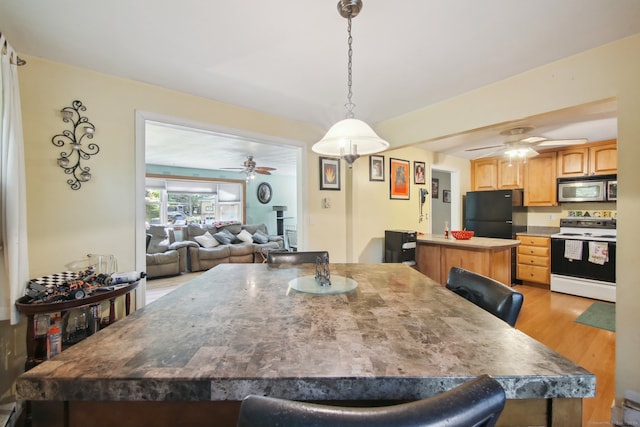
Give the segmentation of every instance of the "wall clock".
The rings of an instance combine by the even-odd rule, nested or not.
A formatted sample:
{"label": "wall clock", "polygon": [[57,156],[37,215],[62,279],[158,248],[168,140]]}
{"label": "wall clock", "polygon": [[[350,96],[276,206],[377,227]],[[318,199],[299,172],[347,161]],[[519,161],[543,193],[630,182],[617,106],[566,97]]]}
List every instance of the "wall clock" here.
{"label": "wall clock", "polygon": [[263,182],[264,183],[260,183],[257,189],[257,197],[259,201],[263,204],[266,204],[270,202],[272,197],[272,189],[269,183]]}

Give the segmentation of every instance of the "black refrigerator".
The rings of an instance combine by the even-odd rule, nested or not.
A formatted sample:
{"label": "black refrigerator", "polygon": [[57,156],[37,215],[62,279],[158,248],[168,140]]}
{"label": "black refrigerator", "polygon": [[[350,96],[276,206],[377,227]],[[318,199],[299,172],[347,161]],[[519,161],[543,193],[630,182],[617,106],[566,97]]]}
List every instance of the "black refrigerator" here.
{"label": "black refrigerator", "polygon": [[[475,236],[495,238],[516,239],[516,233],[527,231],[527,208],[523,206],[523,190],[517,189],[515,190],[477,191],[466,192],[464,206],[464,225],[467,230],[473,230]],[[512,251],[512,279],[513,283],[519,283],[516,279],[516,250],[515,247]]]}

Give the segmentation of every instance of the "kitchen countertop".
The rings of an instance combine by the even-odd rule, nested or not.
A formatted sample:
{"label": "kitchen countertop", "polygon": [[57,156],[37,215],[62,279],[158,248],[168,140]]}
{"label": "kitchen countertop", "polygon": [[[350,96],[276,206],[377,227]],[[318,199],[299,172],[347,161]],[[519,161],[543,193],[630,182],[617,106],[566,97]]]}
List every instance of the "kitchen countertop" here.
{"label": "kitchen countertop", "polygon": [[549,237],[553,234],[560,233],[560,227],[551,227],[533,226],[529,226],[525,232],[520,232],[516,235],[524,235],[540,237]]}
{"label": "kitchen countertop", "polygon": [[452,237],[446,238],[441,234],[423,234],[417,236],[417,243],[424,243],[445,245],[481,249],[498,249],[514,247],[520,244],[519,240],[492,238],[478,237],[473,237],[467,240],[457,240]]}
{"label": "kitchen countertop", "polygon": [[174,291],[21,375],[16,382],[19,400],[82,401],[205,401],[240,400],[250,393],[306,400],[337,400],[416,399],[444,391],[480,374],[490,374],[504,386],[508,399],[542,399],[594,397],[595,375],[411,268],[401,264],[331,264],[332,274],[353,278],[359,285],[353,292],[334,295],[315,295],[293,291],[288,283],[296,277],[314,275],[315,265],[270,267],[266,264],[221,264],[190,281]]}

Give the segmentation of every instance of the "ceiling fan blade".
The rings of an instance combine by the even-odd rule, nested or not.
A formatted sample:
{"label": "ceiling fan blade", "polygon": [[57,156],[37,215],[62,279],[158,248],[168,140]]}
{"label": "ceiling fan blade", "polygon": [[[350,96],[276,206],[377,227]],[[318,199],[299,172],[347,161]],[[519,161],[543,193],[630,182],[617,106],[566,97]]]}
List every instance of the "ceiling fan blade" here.
{"label": "ceiling fan blade", "polygon": [[469,152],[473,151],[477,151],[489,149],[494,148],[502,147],[505,145],[503,144],[499,144],[501,145],[497,145],[489,146],[479,147],[467,149],[465,151]]}
{"label": "ceiling fan blade", "polygon": [[265,171],[271,171],[276,170],[276,168],[268,167],[256,167],[255,169],[256,171],[260,170]]}
{"label": "ceiling fan blade", "polygon": [[245,168],[239,167],[223,167],[218,169],[234,170],[238,170],[241,171],[245,170]]}
{"label": "ceiling fan blade", "polygon": [[583,138],[576,139],[569,139],[543,140],[533,145],[538,146],[556,146],[560,145],[564,146],[581,145],[587,143],[589,139]]}
{"label": "ceiling fan blade", "polygon": [[506,148],[503,144],[498,146],[489,147],[485,147],[485,149],[494,148],[498,148],[489,151],[476,157],[473,158],[475,159],[479,159],[497,156],[498,155],[504,152]]}
{"label": "ceiling fan blade", "polygon": [[271,173],[269,171],[257,169],[253,172],[260,174],[267,175],[271,175]]}

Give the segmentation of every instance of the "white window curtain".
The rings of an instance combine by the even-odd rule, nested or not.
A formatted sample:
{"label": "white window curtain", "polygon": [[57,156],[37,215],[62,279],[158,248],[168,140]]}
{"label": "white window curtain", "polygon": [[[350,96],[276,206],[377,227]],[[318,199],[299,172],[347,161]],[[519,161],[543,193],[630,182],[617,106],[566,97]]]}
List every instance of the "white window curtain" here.
{"label": "white window curtain", "polygon": [[11,324],[17,324],[21,318],[14,305],[16,299],[23,295],[28,278],[29,271],[28,264],[25,163],[17,64],[18,56],[0,32],[0,256],[0,320],[10,319]]}

